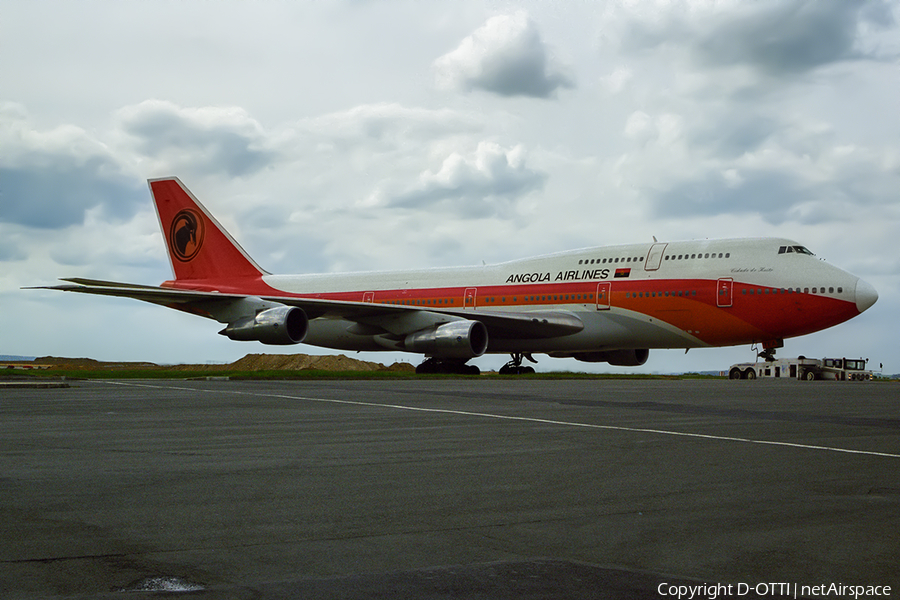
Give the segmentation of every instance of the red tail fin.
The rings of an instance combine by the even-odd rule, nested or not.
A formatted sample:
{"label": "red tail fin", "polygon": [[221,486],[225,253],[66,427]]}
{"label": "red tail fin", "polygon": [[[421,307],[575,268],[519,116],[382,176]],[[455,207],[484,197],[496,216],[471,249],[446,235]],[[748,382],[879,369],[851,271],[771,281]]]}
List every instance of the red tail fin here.
{"label": "red tail fin", "polygon": [[257,278],[266,273],[244,251],[207,210],[176,177],[148,180],[159,218],[176,281],[191,280],[202,280],[226,282],[234,279]]}

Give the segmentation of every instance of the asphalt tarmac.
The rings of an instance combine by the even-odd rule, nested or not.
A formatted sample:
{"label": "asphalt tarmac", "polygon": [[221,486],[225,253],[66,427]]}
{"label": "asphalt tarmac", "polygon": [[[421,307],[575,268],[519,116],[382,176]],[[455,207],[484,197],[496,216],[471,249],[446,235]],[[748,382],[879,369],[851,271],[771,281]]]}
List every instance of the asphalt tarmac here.
{"label": "asphalt tarmac", "polygon": [[142,598],[151,597],[372,599],[376,598],[475,599],[689,598],[765,597],[900,598],[900,387],[894,383],[700,380],[586,380],[492,379],[486,378],[298,382],[162,381],[73,382],[67,389],[0,389],[0,598]]}

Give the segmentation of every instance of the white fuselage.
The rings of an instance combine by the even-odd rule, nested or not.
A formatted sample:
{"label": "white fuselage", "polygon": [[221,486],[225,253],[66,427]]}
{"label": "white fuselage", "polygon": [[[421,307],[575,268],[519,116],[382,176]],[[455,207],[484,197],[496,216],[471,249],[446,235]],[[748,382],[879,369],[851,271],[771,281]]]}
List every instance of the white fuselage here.
{"label": "white fuselage", "polygon": [[[339,300],[478,311],[570,311],[586,323],[583,331],[573,335],[544,339],[492,339],[488,352],[579,352],[623,348],[680,348],[762,342],[808,333],[847,320],[874,302],[874,290],[858,278],[807,253],[792,250],[801,246],[791,240],[768,238],[625,245],[583,249],[480,267],[353,273],[334,275],[267,275],[262,279],[271,287],[285,294]],[[306,343],[348,350],[384,350],[371,336],[347,333],[353,324],[342,319],[313,319]]]}

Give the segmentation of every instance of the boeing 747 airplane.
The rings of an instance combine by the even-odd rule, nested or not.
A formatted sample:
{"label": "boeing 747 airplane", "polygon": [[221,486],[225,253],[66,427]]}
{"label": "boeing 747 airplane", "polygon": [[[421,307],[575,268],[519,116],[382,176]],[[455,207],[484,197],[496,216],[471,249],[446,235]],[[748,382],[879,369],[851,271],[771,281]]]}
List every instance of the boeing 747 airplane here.
{"label": "boeing 747 airplane", "polygon": [[840,324],[871,307],[879,296],[870,284],[815,257],[807,248],[791,240],[771,238],[665,242],[586,248],[487,266],[422,270],[308,275],[273,275],[261,269],[177,178],[149,180],[175,279],[151,286],[74,278],[48,289],[133,298],[213,319],[225,326],[219,333],[232,339],[270,344],[306,344],[348,351],[406,351],[426,356],[416,372],[479,373],[466,362],[485,353],[510,354],[512,359],[500,373],[533,373],[522,361],[536,353],[623,366],[645,364],[650,350],[760,344],[769,359],[786,338],[804,335]]}

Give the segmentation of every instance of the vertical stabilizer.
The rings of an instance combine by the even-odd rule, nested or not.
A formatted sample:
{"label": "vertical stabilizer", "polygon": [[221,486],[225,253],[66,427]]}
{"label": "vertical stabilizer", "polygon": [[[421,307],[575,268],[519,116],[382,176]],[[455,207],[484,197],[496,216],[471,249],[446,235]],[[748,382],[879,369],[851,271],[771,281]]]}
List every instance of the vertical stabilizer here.
{"label": "vertical stabilizer", "polygon": [[191,280],[225,282],[239,279],[256,278],[266,274],[246,253],[209,212],[176,177],[148,180],[176,281]]}

